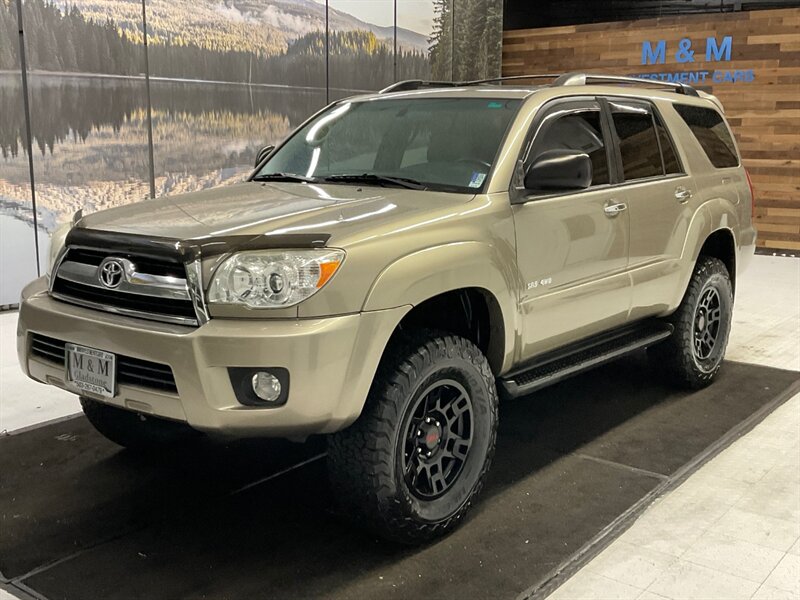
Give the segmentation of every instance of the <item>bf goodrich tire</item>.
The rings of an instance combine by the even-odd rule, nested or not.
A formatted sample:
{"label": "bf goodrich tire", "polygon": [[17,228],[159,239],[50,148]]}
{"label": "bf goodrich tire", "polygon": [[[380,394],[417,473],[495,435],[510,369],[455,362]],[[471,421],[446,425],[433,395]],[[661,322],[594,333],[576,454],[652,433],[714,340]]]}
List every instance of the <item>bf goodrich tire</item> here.
{"label": "bf goodrich tire", "polygon": [[682,303],[669,320],[675,328],[672,337],[652,348],[651,356],[654,360],[654,368],[665,373],[670,382],[680,387],[691,389],[700,389],[710,384],[718,374],[726,350],[732,319],[733,297],[732,286],[729,274],[723,262],[716,258],[701,256],[696,265]]}
{"label": "bf goodrich tire", "polygon": [[494,452],[498,417],[495,381],[487,360],[474,344],[460,337],[428,331],[418,331],[403,337],[387,349],[361,416],[352,426],[329,437],[328,463],[331,483],[340,508],[346,515],[384,538],[407,544],[421,543],[446,534],[460,522],[483,487]]}
{"label": "bf goodrich tire", "polygon": [[97,431],[112,442],[135,451],[148,452],[164,448],[176,444],[189,441],[200,436],[199,432],[184,424],[139,414],[112,406],[86,398],[81,397],[80,401],[84,414]]}

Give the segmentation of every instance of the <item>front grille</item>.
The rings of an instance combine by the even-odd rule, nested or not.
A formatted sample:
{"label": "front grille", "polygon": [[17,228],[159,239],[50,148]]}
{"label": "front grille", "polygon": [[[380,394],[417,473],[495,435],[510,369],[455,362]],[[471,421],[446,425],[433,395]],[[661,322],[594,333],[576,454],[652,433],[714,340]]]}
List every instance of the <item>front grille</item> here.
{"label": "front grille", "polygon": [[106,306],[140,312],[145,316],[155,317],[159,315],[182,317],[188,319],[196,319],[192,302],[152,297],[136,294],[130,294],[71,282],[57,277],[53,285],[53,292],[65,297],[72,298]]}
{"label": "front grille", "polygon": [[[185,266],[176,259],[139,255],[124,251],[119,252],[79,247],[70,247],[54,275],[51,290],[52,295],[57,299],[92,308],[151,320],[197,326],[197,315],[187,287]],[[115,287],[106,287],[98,276],[101,263],[108,258],[116,259],[126,265],[122,281]]]}
{"label": "front grille", "polygon": [[[150,274],[164,276],[170,276],[181,278],[185,278],[185,270],[183,264],[175,262],[143,256],[134,256],[129,253],[114,253],[113,256],[120,256],[133,259],[141,271]],[[99,266],[103,259],[111,255],[109,252],[98,250],[82,248],[71,248],[68,256],[69,260],[81,263]]]}
{"label": "front grille", "polygon": [[[116,365],[117,369],[116,378],[117,383],[139,387],[164,391],[177,394],[177,388],[171,368],[167,365],[116,354]],[[31,354],[38,357],[61,366],[65,366],[65,342],[60,340],[38,334],[32,334]]]}

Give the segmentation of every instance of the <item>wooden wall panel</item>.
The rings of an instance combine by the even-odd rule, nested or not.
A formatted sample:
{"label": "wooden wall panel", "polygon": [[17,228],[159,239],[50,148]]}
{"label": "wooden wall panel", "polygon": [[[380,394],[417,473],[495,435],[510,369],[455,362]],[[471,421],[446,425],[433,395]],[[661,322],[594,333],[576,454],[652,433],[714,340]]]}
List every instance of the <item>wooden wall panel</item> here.
{"label": "wooden wall panel", "polygon": [[[717,83],[698,87],[714,94],[722,101],[754,185],[756,202],[756,225],[759,231],[758,243],[762,248],[800,250],[800,8],[684,16],[633,21],[506,31],[503,40],[503,75],[579,71],[600,73],[631,74],[702,70],[753,70],[756,79],[748,83]],[[720,43],[725,35],[732,35],[732,53],[730,62],[705,62],[705,38],[716,37]],[[641,65],[642,42],[648,40],[654,45],[661,39],[666,40],[666,64]],[[675,53],[682,38],[691,38],[695,62],[681,64],[676,61]]]}

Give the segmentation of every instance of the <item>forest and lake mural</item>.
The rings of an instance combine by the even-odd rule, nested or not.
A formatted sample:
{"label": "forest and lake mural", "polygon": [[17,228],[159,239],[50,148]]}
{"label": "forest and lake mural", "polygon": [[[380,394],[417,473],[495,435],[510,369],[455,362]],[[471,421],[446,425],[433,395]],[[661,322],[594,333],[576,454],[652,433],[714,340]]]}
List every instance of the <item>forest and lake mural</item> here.
{"label": "forest and lake mural", "polygon": [[[0,307],[16,303],[22,284],[36,276],[30,160],[35,174],[36,212],[41,249],[39,267],[45,269],[48,233],[79,209],[88,212],[148,198],[153,179],[156,197],[240,181],[248,172],[258,147],[279,141],[303,120],[330,101],[365,91],[377,90],[397,80],[423,78],[466,80],[500,75],[503,0],[145,0],[150,87],[151,121],[147,119],[148,96],[145,81],[145,37],[141,0],[0,0],[0,253]],[[17,15],[18,1],[22,7],[33,156],[27,154]],[[154,170],[150,171],[147,139],[152,124]]]}

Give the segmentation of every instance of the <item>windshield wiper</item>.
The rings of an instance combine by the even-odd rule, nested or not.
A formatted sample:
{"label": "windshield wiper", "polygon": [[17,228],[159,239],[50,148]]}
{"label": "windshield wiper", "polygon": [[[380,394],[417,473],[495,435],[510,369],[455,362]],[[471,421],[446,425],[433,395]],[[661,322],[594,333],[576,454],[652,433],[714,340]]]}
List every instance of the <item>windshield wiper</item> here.
{"label": "windshield wiper", "polygon": [[317,183],[318,179],[311,178],[296,174],[288,173],[268,173],[266,174],[260,174],[253,177],[251,181],[275,181],[294,182]]}
{"label": "windshield wiper", "polygon": [[365,174],[347,174],[326,176],[322,180],[325,182],[330,182],[376,184],[388,184],[416,190],[423,190],[428,189],[426,185],[414,179],[373,174],[363,173]]}

